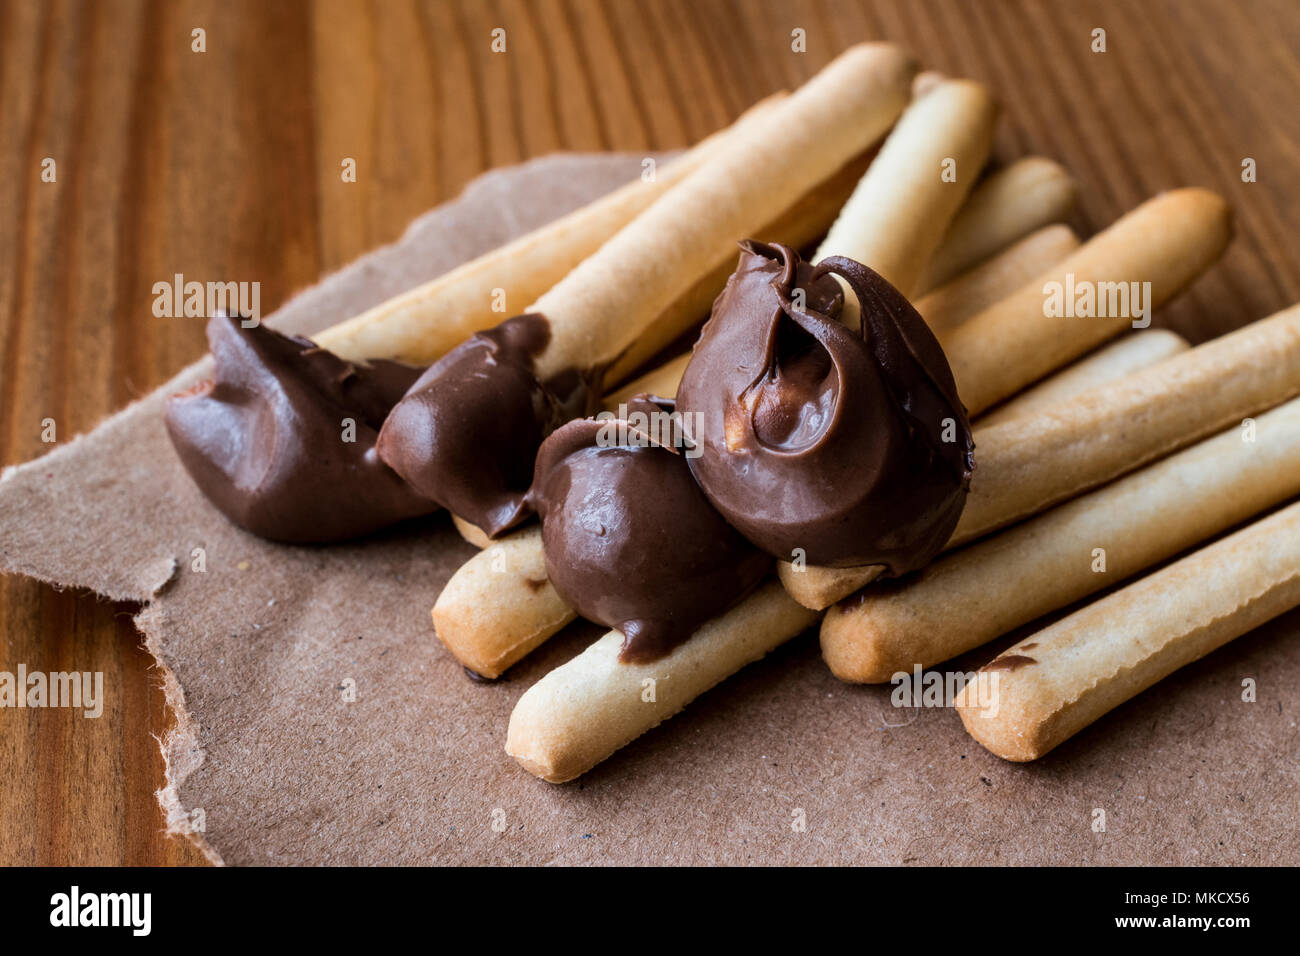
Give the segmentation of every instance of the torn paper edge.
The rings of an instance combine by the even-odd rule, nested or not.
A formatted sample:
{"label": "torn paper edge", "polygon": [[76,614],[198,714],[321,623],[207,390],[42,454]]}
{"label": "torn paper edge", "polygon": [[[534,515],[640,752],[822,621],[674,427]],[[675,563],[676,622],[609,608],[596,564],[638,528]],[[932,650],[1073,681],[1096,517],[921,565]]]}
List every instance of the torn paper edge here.
{"label": "torn paper edge", "polygon": [[158,629],[157,609],[151,601],[134,617],[133,623],[144,638],[144,646],[160,674],[166,709],[172,720],[171,725],[161,738],[156,737],[164,763],[164,785],[154,793],[164,816],[167,835],[188,839],[213,866],[225,866],[224,860],[202,832],[194,827],[192,811],[186,809],[180,795],[180,789],[188,777],[204,763],[206,754],[199,742],[199,725],[188,710],[182,685],[164,656],[156,633]]}

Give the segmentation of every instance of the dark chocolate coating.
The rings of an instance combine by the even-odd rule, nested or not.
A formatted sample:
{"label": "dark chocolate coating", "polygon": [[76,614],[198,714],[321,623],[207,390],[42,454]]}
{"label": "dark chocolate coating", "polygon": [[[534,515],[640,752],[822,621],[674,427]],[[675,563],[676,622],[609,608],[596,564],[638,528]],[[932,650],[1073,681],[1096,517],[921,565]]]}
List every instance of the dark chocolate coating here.
{"label": "dark chocolate coating", "polygon": [[535,456],[544,438],[563,421],[587,411],[588,390],[579,376],[571,376],[563,383],[541,383],[534,373],[534,358],[550,340],[549,324],[543,315],[519,315],[470,338],[429,368],[391,412],[380,434],[378,448],[381,458],[418,491],[495,537],[531,514],[524,498],[532,479]]}
{"label": "dark chocolate coating", "polygon": [[[658,659],[691,636],[704,622],[728,609],[759,583],[772,566],[771,558],[748,543],[710,506],[693,479],[681,452],[653,441],[654,436],[635,428],[618,429],[618,421],[585,419],[563,425],[544,442],[537,458],[536,479],[529,497],[542,519],[546,566],[553,586],[585,618],[621,631],[625,638],[620,658],[631,663]],[[632,411],[670,411],[672,403],[637,400]]]}
{"label": "dark chocolate coating", "polygon": [[[348,362],[300,337],[285,335],[261,325],[244,329],[238,316],[216,315],[206,327],[215,365],[214,380],[167,399],[165,425],[182,463],[203,493],[235,524],[261,537],[288,543],[322,543],[355,537],[437,509],[436,503],[418,495],[378,458],[373,447],[382,421],[423,369],[392,361]],[[355,441],[345,441],[345,419],[352,419]]]}
{"label": "dark chocolate coating", "polygon": [[[678,392],[678,408],[685,413],[701,413],[701,455],[689,462],[695,478],[718,511],[758,547],[789,561],[801,548],[809,563],[836,566],[884,565],[892,576],[923,566],[947,543],[964,506],[974,462],[970,425],[941,346],[907,299],[875,272],[853,260],[833,256],[812,268],[787,247],[748,242],[698,341]],[[830,298],[831,272],[843,277],[857,296],[862,316],[860,334],[836,321],[843,300]]]}

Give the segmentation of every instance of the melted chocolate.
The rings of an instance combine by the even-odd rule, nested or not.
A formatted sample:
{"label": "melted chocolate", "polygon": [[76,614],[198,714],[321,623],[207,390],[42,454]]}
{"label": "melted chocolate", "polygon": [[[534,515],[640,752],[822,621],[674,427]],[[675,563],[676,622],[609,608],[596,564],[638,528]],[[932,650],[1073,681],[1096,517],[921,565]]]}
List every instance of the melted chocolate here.
{"label": "melted chocolate", "polygon": [[531,513],[524,499],[532,479],[535,455],[545,436],[565,420],[587,412],[590,393],[585,377],[573,372],[544,383],[534,373],[534,357],[544,349],[550,337],[549,323],[542,315],[517,316],[470,338],[429,368],[391,412],[380,434],[378,448],[381,458],[417,490],[494,537],[518,523]]}
{"label": "melted chocolate", "polygon": [[[710,505],[694,481],[683,454],[671,445],[673,438],[662,430],[636,428],[616,419],[587,419],[566,424],[545,440],[537,457],[536,478],[528,498],[541,516],[547,572],[555,588],[583,617],[623,632],[625,639],[619,659],[632,663],[658,659],[691,636],[701,624],[732,606],[761,580],[771,567],[771,558],[751,546]],[[672,403],[640,396],[630,407],[629,418],[636,412],[668,414]]]}
{"label": "melted chocolate", "polygon": [[[970,427],[945,356],[930,330],[903,296],[872,270],[850,259],[832,256],[813,268],[787,247],[745,242],[738,267],[721,294],[695,348],[677,395],[681,412],[701,414],[701,455],[690,462],[693,474],[716,509],[754,544],[776,556],[790,560],[800,548],[809,563],[836,566],[883,565],[892,576],[923,566],[945,545],[963,509],[974,463]],[[843,302],[831,273],[841,276],[857,296],[863,318],[860,334],[837,322]]]}
{"label": "melted chocolate", "polygon": [[262,325],[243,329],[239,316],[216,315],[206,327],[215,365],[215,379],[167,399],[165,424],[182,463],[203,493],[235,524],[261,537],[289,543],[321,543],[351,538],[438,508],[435,503],[418,495],[378,458],[373,448],[384,417],[423,370],[393,361],[347,362],[304,338],[282,334]]}

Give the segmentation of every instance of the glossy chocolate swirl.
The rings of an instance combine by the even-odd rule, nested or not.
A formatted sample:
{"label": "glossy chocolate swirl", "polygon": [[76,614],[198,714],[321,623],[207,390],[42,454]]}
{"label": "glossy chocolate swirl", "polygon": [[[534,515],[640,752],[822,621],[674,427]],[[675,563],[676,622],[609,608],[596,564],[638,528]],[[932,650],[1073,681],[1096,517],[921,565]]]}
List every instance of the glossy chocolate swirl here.
{"label": "glossy chocolate swirl", "polygon": [[378,447],[382,459],[417,490],[494,537],[531,514],[524,498],[532,480],[535,455],[544,438],[563,421],[587,413],[590,391],[584,379],[576,374],[543,383],[534,373],[534,357],[544,349],[551,335],[548,320],[539,314],[519,315],[470,338],[430,367],[392,411],[381,432]]}
{"label": "glossy chocolate swirl", "polygon": [[665,424],[672,404],[659,399],[639,398],[629,405],[628,419],[586,419],[567,423],[545,440],[537,458],[535,482],[529,496],[543,522],[543,540],[548,574],[556,589],[583,617],[621,631],[625,637],[620,659],[631,663],[658,659],[691,636],[701,624],[731,607],[761,580],[773,564],[770,557],[749,544],[710,505],[694,481],[671,427]]}
{"label": "glossy chocolate swirl", "polygon": [[[832,257],[811,268],[792,249],[749,242],[699,339],[678,391],[678,409],[701,414],[701,455],[691,461],[692,472],[714,506],[754,544],[787,561],[802,554],[809,563],[836,566],[882,565],[894,576],[925,565],[947,542],[964,506],[974,462],[970,427],[948,364],[936,339],[907,299],[871,269],[847,258]],[[863,316],[860,333],[837,322],[843,299],[832,296],[833,273],[843,278],[856,296]]]}
{"label": "glossy chocolate swirl", "polygon": [[182,463],[203,493],[235,524],[261,537],[288,543],[319,543],[348,539],[436,509],[438,505],[412,491],[375,453],[374,445],[384,417],[421,373],[423,369],[392,361],[348,362],[303,338],[282,334],[262,325],[243,329],[240,317],[216,315],[206,327],[215,365],[214,379],[167,399],[165,425]]}

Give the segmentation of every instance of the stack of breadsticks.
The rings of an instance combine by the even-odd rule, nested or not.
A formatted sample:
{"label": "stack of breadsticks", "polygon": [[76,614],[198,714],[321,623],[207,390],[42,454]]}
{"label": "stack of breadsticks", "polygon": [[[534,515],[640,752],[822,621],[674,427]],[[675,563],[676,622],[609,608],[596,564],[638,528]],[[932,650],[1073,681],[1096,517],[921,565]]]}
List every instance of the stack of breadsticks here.
{"label": "stack of breadsticks", "polygon": [[[821,620],[821,648],[831,670],[844,681],[877,682],[946,660],[1144,571],[1300,495],[1300,306],[1193,349],[1169,331],[1135,331],[1214,263],[1231,239],[1230,211],[1213,192],[1184,188],[1157,195],[1083,243],[1062,223],[1074,202],[1075,184],[1058,164],[1034,156],[985,174],[998,110],[980,84],[925,74],[892,45],[867,45],[851,49],[795,93],[771,97],[659,173],[323,334],[318,343],[345,359],[438,360],[498,320],[489,307],[498,289],[546,320],[527,361],[538,380],[576,382],[582,400],[564,408],[560,420],[677,393],[691,353],[645,371],[646,362],[703,319],[732,269],[738,240],[779,241],[800,249],[823,237],[809,262],[852,259],[910,299],[941,346],[961,401],[974,421],[975,473],[945,552],[914,573],[895,575],[882,563],[817,565],[799,554],[777,554],[776,572],[661,654],[630,660],[627,635],[614,629],[526,691],[511,715],[505,747],[528,771],[555,783],[579,776],[731,674]],[[1009,760],[1033,759],[1171,671],[1300,602],[1300,513],[1293,506],[1163,568],[1027,639],[989,663],[957,703],[966,728],[986,747]],[[527,521],[533,493],[509,477],[516,451],[530,464],[540,437],[520,450],[493,447],[491,408],[463,407],[465,437],[419,439],[447,417],[444,358],[399,401],[379,434],[378,453],[412,487],[450,510],[463,536],[482,549],[448,581],[431,612],[439,639],[472,673],[495,679],[579,615],[548,574],[544,526]],[[1049,312],[1044,303],[1052,288],[1134,291],[1130,308],[1078,314]],[[475,455],[498,458],[489,488],[448,485],[446,470]],[[851,330],[871,324],[852,284],[838,274],[837,320]]]}

